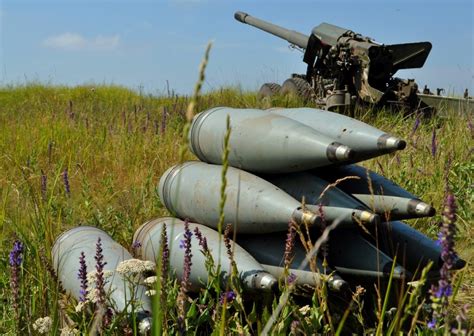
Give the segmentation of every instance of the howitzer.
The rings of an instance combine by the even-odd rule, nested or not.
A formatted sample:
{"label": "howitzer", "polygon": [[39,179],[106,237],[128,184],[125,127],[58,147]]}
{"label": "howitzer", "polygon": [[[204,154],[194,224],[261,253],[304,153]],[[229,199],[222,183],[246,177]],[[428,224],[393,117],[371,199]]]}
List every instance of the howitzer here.
{"label": "howitzer", "polygon": [[282,87],[274,83],[265,83],[260,90],[260,96],[268,96],[276,93],[285,94],[292,94],[313,100],[318,106],[331,111],[351,111],[357,102],[371,104],[377,106],[393,106],[413,110],[427,107],[417,95],[418,87],[413,79],[401,79],[393,76],[397,71],[403,69],[419,68],[424,65],[432,46],[430,42],[421,42],[387,45],[381,44],[368,37],[363,36],[348,29],[326,23],[322,23],[313,29],[309,36],[273,24],[251,16],[242,12],[235,12],[235,20],[251,25],[288,41],[292,45],[305,51],[303,60],[307,65],[306,75],[295,75],[283,83]]}

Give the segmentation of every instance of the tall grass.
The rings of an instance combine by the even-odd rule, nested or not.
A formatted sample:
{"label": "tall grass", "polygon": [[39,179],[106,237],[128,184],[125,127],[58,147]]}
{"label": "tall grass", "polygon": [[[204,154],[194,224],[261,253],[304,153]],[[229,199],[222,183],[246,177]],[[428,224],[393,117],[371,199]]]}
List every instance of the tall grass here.
{"label": "tall grass", "polygon": [[[126,247],[130,248],[132,234],[139,225],[152,218],[167,214],[156,193],[157,180],[166,169],[184,159],[194,159],[190,151],[183,151],[183,130],[190,98],[173,95],[158,97],[143,94],[118,86],[87,86],[69,87],[49,86],[34,83],[21,86],[0,88],[0,215],[1,231],[0,254],[0,334],[33,334],[32,324],[38,317],[51,316],[56,332],[67,317],[68,298],[62,294],[51,268],[51,248],[59,232],[83,223],[101,228]],[[397,114],[368,111],[357,114],[360,119],[374,126],[405,138],[409,144],[404,151],[367,161],[363,165],[391,179],[438,209],[438,215],[432,218],[411,220],[409,224],[436,239],[447,181],[457,200],[458,248],[459,254],[471,264],[474,260],[473,210],[474,192],[472,146],[473,139],[472,116],[425,119]],[[263,301],[249,308],[245,302],[234,303],[225,313],[234,324],[232,332],[260,332],[277,307],[278,297],[274,303]],[[225,88],[203,95],[195,102],[194,110],[199,111],[216,106],[268,108],[268,102],[258,102],[254,92],[245,92],[235,88]],[[290,331],[290,317],[298,316],[308,326],[318,327],[318,319],[322,319],[320,302],[313,298],[311,310],[303,314],[295,301],[290,299],[271,330],[286,333]],[[9,253],[16,238],[24,243],[23,263],[20,269],[18,320],[15,316],[10,279]],[[453,315],[463,303],[474,302],[474,273],[469,267],[464,273],[453,308]],[[194,327],[210,321],[198,321],[199,307],[216,302],[201,296],[190,308],[187,318],[195,320]],[[277,98],[271,102],[274,106],[292,107],[301,105],[300,101]],[[409,297],[410,315],[421,316],[416,310],[420,303]],[[176,282],[167,295],[169,301],[177,294]],[[392,322],[386,321],[377,327],[384,329]],[[357,320],[356,312],[350,311],[351,320]],[[302,327],[293,326],[295,331],[307,330]],[[413,331],[423,324],[414,322]],[[166,318],[173,319],[172,312]]]}

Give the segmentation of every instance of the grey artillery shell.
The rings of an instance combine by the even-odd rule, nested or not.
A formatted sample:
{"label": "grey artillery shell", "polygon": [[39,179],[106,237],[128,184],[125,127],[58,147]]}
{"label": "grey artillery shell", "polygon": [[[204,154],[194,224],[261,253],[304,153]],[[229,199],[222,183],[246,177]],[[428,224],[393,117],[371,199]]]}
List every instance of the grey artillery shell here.
{"label": "grey artillery shell", "polygon": [[[235,224],[234,229],[239,233],[267,233],[287,230],[288,222],[292,219],[301,224],[305,223],[309,225],[320,224],[320,218],[309,211],[302,210],[299,202],[283,191],[270,183],[252,174],[235,168],[229,167],[227,172],[226,201],[224,209],[225,222]],[[182,219],[187,218],[194,222],[200,223],[216,229],[219,221],[219,210],[222,166],[193,161],[172,167],[165,172],[161,177],[158,189],[161,200],[169,211]]]}
{"label": "grey artillery shell", "polygon": [[[386,253],[391,256],[397,255],[397,261],[413,273],[417,272],[419,276],[422,269],[430,260],[434,262],[433,266],[431,270],[436,271],[442,266],[443,262],[441,258],[441,247],[434,241],[408,225],[400,221],[386,222],[382,224],[382,228],[379,233],[379,247]],[[466,262],[460,258],[456,258],[453,263],[453,269],[460,269],[464,267]]]}
{"label": "grey artillery shell", "polygon": [[355,154],[349,147],[345,146],[307,126],[285,117],[255,109],[235,109],[224,107],[219,107],[199,113],[193,120],[189,134],[191,150],[201,161],[217,164],[222,164],[223,145],[226,132],[226,117],[230,115],[231,132],[229,142],[230,149],[229,158],[229,165],[245,170],[266,173],[279,173],[297,171],[330,165],[336,162],[346,162]]}
{"label": "grey artillery shell", "polygon": [[[238,235],[237,242],[257,260],[270,273],[276,277],[281,278],[284,274],[284,259],[286,236],[285,232],[260,235]],[[291,265],[289,267],[289,272],[297,276],[295,282],[298,285],[305,285],[316,286],[320,284],[321,278],[321,274],[325,274],[330,275],[328,283],[330,289],[336,291],[341,291],[348,288],[348,284],[336,273],[329,268],[324,269],[320,260],[318,258],[316,261],[317,272],[313,272],[309,264],[303,269],[298,269],[301,263],[306,257],[307,253],[299,241],[299,237],[296,237]]]}
{"label": "grey artillery shell", "polygon": [[[356,230],[337,229],[331,232],[329,243],[329,255],[328,257],[330,265],[343,275],[347,274],[359,276],[363,276],[382,277],[389,276],[393,265],[393,260],[388,256],[362,237]],[[412,276],[400,265],[395,265],[393,274],[393,278],[398,279],[405,277],[408,278]]]}
{"label": "grey artillery shell", "polygon": [[274,108],[267,110],[273,113],[290,118],[308,126],[344,145],[348,146],[355,151],[352,162],[356,162],[361,161],[406,148],[406,141],[388,134],[380,130],[360,121],[341,114],[313,108]]}
{"label": "grey artillery shell", "polygon": [[433,216],[436,210],[428,204],[422,201],[390,180],[372,171],[356,165],[348,165],[350,166],[338,167],[330,170],[318,170],[313,173],[331,182],[346,176],[356,176],[360,178],[343,181],[338,184],[339,188],[357,199],[379,214],[384,216],[388,215],[388,220],[393,220]]}
{"label": "grey artillery shell", "polygon": [[64,289],[78,299],[81,294],[80,280],[78,278],[80,252],[84,252],[88,272],[94,271],[96,263],[94,258],[96,254],[96,244],[100,236],[102,247],[102,252],[105,264],[104,271],[110,270],[114,273],[106,279],[105,291],[110,295],[110,301],[114,303],[114,309],[120,311],[131,308],[130,300],[134,299],[136,304],[141,303],[141,307],[139,316],[142,316],[141,327],[147,328],[146,324],[150,323],[150,317],[146,317],[151,311],[151,303],[149,297],[145,295],[146,288],[141,285],[134,284],[135,292],[131,292],[132,287],[128,281],[115,271],[120,262],[133,258],[128,251],[115,241],[106,233],[98,228],[87,226],[79,226],[63,233],[57,238],[52,249],[53,266]]}
{"label": "grey artillery shell", "polygon": [[356,200],[343,192],[336,187],[331,187],[323,193],[330,183],[308,172],[273,175],[264,175],[262,177],[283,190],[298,200],[304,199],[306,204],[308,204],[307,209],[324,217],[325,221],[329,224],[336,220],[339,222],[339,226],[348,226],[352,227],[355,224],[363,224],[374,225],[380,222],[380,217],[368,211],[368,209]]}
{"label": "grey artillery shell", "polygon": [[[185,253],[184,249],[179,247],[180,241],[185,239],[185,229],[184,222],[178,219],[169,217],[164,217],[153,220],[144,224],[135,232],[133,241],[140,243],[137,251],[138,257],[148,260],[155,261],[160,250],[160,244],[163,227],[166,226],[168,238],[168,245],[170,250],[169,259],[171,270],[176,272],[176,274],[180,279],[183,275],[183,262]],[[220,264],[222,272],[228,276],[231,271],[231,264],[223,241],[223,237],[219,238],[218,232],[203,225],[193,223],[189,223],[189,229],[192,233],[191,240],[192,265],[190,275],[190,281],[193,288],[199,288],[208,281],[208,271],[206,268],[206,257],[201,250],[202,249],[194,232],[195,228],[198,228],[204,238],[206,238],[208,247],[214,261],[215,265]],[[240,278],[246,290],[260,290],[269,291],[274,289],[277,285],[277,279],[267,272],[264,269],[253,257],[237,244],[233,243],[233,257],[238,269]]]}

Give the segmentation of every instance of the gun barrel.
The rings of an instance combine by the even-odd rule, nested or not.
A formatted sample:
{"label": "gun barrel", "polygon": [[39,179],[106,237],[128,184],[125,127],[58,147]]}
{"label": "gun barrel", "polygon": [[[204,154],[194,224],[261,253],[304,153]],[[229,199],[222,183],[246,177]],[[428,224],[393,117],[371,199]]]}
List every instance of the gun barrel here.
{"label": "gun barrel", "polygon": [[234,15],[235,19],[240,22],[248,24],[274,35],[286,40],[290,43],[295,45],[301,48],[306,49],[307,47],[309,36],[303,34],[292,30],[287,29],[254,17],[246,13],[238,11]]}

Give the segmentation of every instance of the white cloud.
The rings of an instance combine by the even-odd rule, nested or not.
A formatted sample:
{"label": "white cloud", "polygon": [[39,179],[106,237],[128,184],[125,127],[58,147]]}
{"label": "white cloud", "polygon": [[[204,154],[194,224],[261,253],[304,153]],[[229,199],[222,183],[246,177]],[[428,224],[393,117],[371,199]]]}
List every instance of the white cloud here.
{"label": "white cloud", "polygon": [[114,50],[119,46],[120,42],[120,37],[118,34],[109,36],[99,35],[91,38],[87,38],[77,33],[73,33],[67,32],[65,33],[48,37],[42,42],[42,46],[55,49],[72,51],[83,50],[105,51],[110,50]]}

